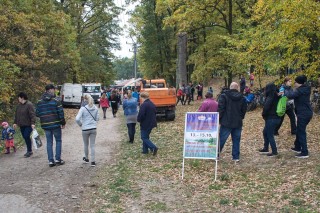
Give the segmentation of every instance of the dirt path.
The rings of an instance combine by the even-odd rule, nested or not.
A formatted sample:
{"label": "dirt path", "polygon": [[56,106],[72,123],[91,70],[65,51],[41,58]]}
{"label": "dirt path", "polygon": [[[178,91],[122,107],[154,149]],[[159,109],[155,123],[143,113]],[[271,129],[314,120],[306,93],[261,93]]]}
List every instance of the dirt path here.
{"label": "dirt path", "polygon": [[[117,130],[121,123],[120,118],[112,118],[111,111],[107,111],[107,119],[99,121],[97,130],[96,147],[96,167],[90,167],[90,164],[83,164],[82,159],[83,155],[83,147],[81,130],[74,121],[74,118],[69,120],[63,132],[62,139],[62,159],[66,162],[65,165],[50,168],[47,163],[47,159],[45,138],[41,138],[45,145],[38,150],[34,150],[34,155],[29,158],[24,158],[25,148],[21,148],[14,154],[0,156],[0,163],[1,167],[0,174],[1,185],[0,190],[0,205],[2,210],[7,213],[33,213],[48,212],[52,213],[57,212],[79,212],[80,205],[85,191],[90,190],[94,186],[93,179],[103,167],[106,164],[111,161],[113,154],[120,142],[121,138]],[[72,111],[70,112],[76,115],[77,109],[66,109]],[[106,133],[112,135],[112,137],[106,137]],[[100,109],[100,118],[102,113]]]}

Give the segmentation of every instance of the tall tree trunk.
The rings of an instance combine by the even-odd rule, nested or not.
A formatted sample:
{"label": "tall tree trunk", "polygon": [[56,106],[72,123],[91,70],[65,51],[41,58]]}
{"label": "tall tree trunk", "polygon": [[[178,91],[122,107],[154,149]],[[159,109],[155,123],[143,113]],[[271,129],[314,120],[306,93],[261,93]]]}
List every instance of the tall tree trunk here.
{"label": "tall tree trunk", "polygon": [[186,84],[187,82],[187,69],[186,65],[187,47],[187,33],[183,32],[178,35],[178,64],[176,76],[176,84],[177,86],[184,83]]}

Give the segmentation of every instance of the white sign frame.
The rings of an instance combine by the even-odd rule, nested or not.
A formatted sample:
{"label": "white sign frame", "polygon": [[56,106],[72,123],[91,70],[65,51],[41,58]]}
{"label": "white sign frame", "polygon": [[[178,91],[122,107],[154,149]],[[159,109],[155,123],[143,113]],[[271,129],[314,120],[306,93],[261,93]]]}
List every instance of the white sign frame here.
{"label": "white sign frame", "polygon": [[182,180],[184,177],[184,162],[186,158],[197,159],[210,159],[215,160],[215,182],[217,178],[218,159],[219,151],[219,112],[187,112],[185,118],[184,144],[183,152],[182,173]]}

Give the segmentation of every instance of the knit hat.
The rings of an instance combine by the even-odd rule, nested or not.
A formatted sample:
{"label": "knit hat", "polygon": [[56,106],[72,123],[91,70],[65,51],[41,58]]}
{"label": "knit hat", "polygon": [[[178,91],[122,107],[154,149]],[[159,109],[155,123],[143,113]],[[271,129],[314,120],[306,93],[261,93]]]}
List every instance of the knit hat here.
{"label": "knit hat", "polygon": [[2,122],[2,126],[4,126],[8,125],[8,122]]}
{"label": "knit hat", "polygon": [[301,76],[297,76],[295,79],[295,82],[299,84],[303,84],[307,81],[307,77],[304,75],[299,75]]}

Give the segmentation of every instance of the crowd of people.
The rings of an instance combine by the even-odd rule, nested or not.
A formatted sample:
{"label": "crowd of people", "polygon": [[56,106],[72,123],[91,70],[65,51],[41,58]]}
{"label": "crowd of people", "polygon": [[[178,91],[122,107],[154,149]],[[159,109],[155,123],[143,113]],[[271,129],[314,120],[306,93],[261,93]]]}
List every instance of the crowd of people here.
{"label": "crowd of people", "polygon": [[[261,154],[265,154],[270,157],[278,155],[277,144],[274,136],[278,134],[285,115],[279,116],[277,112],[277,105],[281,96],[286,96],[289,100],[287,103],[285,114],[289,115],[291,126],[291,134],[296,136],[295,142],[291,150],[297,153],[296,158],[308,158],[309,154],[307,142],[306,128],[311,119],[313,114],[310,103],[311,88],[307,82],[307,77],[303,75],[295,77],[294,88],[291,87],[292,81],[289,77],[285,78],[279,90],[274,83],[267,84],[265,91],[265,103],[263,107],[262,114],[265,124],[263,131],[263,137],[264,141],[263,146],[259,151]],[[5,140],[5,146],[6,150],[5,154],[9,154],[11,147],[16,153],[16,148],[14,144],[14,138],[15,130],[19,125],[21,133],[26,145],[28,151],[23,155],[27,158],[33,155],[32,146],[30,135],[35,127],[36,117],[40,118],[41,127],[45,132],[47,144],[47,154],[49,166],[63,165],[65,162],[61,159],[62,141],[62,130],[66,123],[64,116],[64,111],[60,101],[55,98],[55,88],[51,83],[45,87],[45,91],[41,98],[37,103],[35,109],[32,103],[28,100],[28,96],[23,92],[18,93],[18,99],[19,103],[16,109],[14,122],[12,127],[6,122],[2,122],[2,140]],[[243,127],[243,120],[246,116],[247,106],[241,77],[240,83],[232,82],[229,89],[222,94],[217,102],[213,97],[213,89],[209,88],[205,95],[205,99],[197,111],[200,112],[218,112],[220,125],[219,140],[220,144],[219,149],[221,153],[228,138],[231,134],[232,142],[232,159],[237,163],[240,159],[240,148],[241,134]],[[147,92],[142,92],[141,94],[136,91],[128,89],[125,93],[122,105],[127,124],[129,143],[133,143],[136,131],[136,122],[140,123],[140,135],[142,142],[142,153],[147,154],[150,152],[157,156],[158,148],[150,139],[150,135],[153,128],[157,127],[156,112],[156,108],[153,102],[151,101]],[[84,157],[81,159],[86,163],[91,162],[91,166],[95,166],[95,141],[97,133],[97,123],[99,120],[99,111],[98,107],[102,107],[103,117],[106,120],[106,111],[111,106],[113,117],[116,117],[120,101],[120,97],[119,92],[115,89],[109,94],[103,93],[98,106],[95,106],[93,98],[89,94],[85,94],[83,103],[75,119],[76,123],[81,127],[84,147]],[[178,89],[177,97],[179,97],[179,89],[182,90],[182,97],[178,98],[177,104],[181,101],[182,105],[189,104],[193,100],[194,90],[191,82],[186,87],[184,84]],[[195,87],[198,91],[197,99],[202,100],[203,85],[200,83]],[[55,156],[53,152],[53,138],[55,138],[56,143]]]}
{"label": "crowd of people", "polygon": [[[307,81],[307,77],[303,75],[295,77],[294,88],[291,87],[292,81],[289,77],[285,78],[280,88],[279,88],[273,83],[267,84],[265,90],[265,101],[262,112],[262,117],[265,121],[265,125],[262,133],[264,141],[263,148],[259,149],[260,153],[271,157],[279,155],[278,154],[277,146],[274,135],[279,135],[279,131],[286,113],[289,117],[291,126],[291,134],[296,136],[295,142],[291,150],[296,153],[296,158],[309,158],[309,153],[307,143],[306,129],[309,122],[311,121],[313,113],[310,102],[311,88]],[[221,152],[229,135],[231,134],[232,140],[232,159],[236,162],[240,160],[240,149],[241,133],[243,126],[243,122],[247,109],[247,105],[245,95],[245,80],[242,74],[240,78],[240,83],[232,82],[229,89],[222,93],[217,103],[213,98],[212,94],[209,90],[206,95],[206,100],[203,101],[197,112],[219,112],[220,129],[219,136],[220,145],[219,148],[220,152]],[[281,96],[285,96],[289,99],[287,100],[285,113],[282,117],[277,112],[278,103]],[[253,80],[252,76],[250,80]],[[271,153],[269,150],[271,147]]]}

